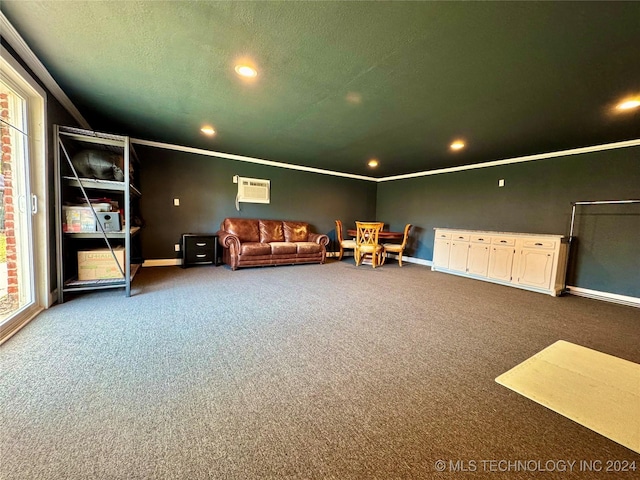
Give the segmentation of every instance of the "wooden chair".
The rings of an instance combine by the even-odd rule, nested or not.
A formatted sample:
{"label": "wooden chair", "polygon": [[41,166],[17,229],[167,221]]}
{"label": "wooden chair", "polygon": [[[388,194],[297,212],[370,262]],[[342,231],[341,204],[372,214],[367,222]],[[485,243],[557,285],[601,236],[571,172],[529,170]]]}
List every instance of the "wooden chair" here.
{"label": "wooden chair", "polygon": [[396,253],[398,254],[398,258],[399,266],[402,267],[402,256],[408,240],[410,229],[411,231],[412,225],[407,223],[404,229],[404,233],[403,240],[401,244],[397,244],[387,243],[383,244],[384,252],[382,260],[383,265],[389,252]]}
{"label": "wooden chair", "polygon": [[356,221],[357,232],[356,243],[356,247],[354,251],[356,262],[356,266],[359,266],[362,261],[364,256],[370,254],[373,268],[382,263],[383,247],[378,242],[379,231],[383,228],[384,224],[380,222],[360,222]]}
{"label": "wooden chair", "polygon": [[342,223],[340,220],[336,220],[336,237],[339,247],[339,254],[338,261],[342,260],[343,254],[345,249],[353,249],[355,252],[356,245],[356,241],[350,239],[346,241],[343,237],[343,232]]}

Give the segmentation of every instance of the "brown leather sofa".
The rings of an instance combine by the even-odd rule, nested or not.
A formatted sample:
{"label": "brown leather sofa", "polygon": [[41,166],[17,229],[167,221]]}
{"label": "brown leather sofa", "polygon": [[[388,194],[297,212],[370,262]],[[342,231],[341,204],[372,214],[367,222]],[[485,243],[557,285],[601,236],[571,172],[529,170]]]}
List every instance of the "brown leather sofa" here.
{"label": "brown leather sofa", "polygon": [[326,249],[329,239],[327,235],[310,232],[308,223],[288,221],[236,218],[225,218],[221,224],[220,229],[217,233],[219,242],[223,249],[223,261],[234,270],[240,267],[310,263],[325,263]]}

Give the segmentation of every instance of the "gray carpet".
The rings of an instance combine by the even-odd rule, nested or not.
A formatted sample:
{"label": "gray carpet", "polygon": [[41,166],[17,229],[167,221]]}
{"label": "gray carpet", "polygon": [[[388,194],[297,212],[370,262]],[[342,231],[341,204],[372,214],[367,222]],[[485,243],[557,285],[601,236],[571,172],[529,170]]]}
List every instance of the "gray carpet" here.
{"label": "gray carpet", "polygon": [[[428,267],[390,262],[381,268],[355,267],[352,258],[326,264],[244,269],[232,272],[225,267],[146,268],[135,279],[131,299],[118,290],[87,293],[46,311],[0,348],[0,477],[4,479],[360,479],[479,478],[530,478],[537,473],[488,461],[587,461],[634,460],[640,469],[639,455],[495,383],[494,378],[556,341],[561,339],[640,363],[640,313],[637,309],[571,296],[558,298],[429,271]],[[544,478],[612,478],[601,472],[585,472],[577,462],[571,472],[545,471]],[[445,460],[445,472],[437,472],[437,460]],[[614,478],[632,478],[628,472]]]}

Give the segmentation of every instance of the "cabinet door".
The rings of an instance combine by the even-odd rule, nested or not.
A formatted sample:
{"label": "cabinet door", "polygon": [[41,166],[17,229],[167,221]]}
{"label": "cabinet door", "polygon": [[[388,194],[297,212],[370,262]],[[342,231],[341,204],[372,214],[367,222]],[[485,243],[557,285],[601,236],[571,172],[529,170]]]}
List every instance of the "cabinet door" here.
{"label": "cabinet door", "polygon": [[450,240],[440,239],[436,239],[434,244],[433,267],[439,268],[448,269],[449,265],[450,244]]}
{"label": "cabinet door", "polygon": [[467,271],[471,275],[487,277],[489,258],[489,246],[481,244],[470,244]]}
{"label": "cabinet door", "polygon": [[550,289],[551,277],[553,269],[554,259],[555,253],[552,251],[536,249],[523,249],[520,254],[517,283],[523,285],[531,286],[544,289]]}
{"label": "cabinet door", "polygon": [[467,263],[469,248],[469,242],[464,242],[452,241],[451,245],[449,261],[449,269],[455,271],[466,272],[467,267]]}
{"label": "cabinet door", "polygon": [[488,276],[487,277],[509,282],[512,278],[512,270],[514,255],[514,251],[513,247],[492,246],[489,257]]}

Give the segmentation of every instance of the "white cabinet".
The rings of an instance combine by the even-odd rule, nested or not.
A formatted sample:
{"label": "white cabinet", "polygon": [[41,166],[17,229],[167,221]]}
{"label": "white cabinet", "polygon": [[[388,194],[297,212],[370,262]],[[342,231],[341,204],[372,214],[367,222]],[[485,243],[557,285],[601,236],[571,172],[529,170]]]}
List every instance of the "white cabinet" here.
{"label": "white cabinet", "polygon": [[496,235],[491,237],[491,247],[488,274],[489,278],[503,282],[510,282],[512,279],[512,270],[515,253],[515,245],[516,241],[515,237],[511,237]]}
{"label": "white cabinet", "polygon": [[561,235],[545,235],[535,234],[453,230],[437,228],[434,245],[434,259],[432,270],[462,275],[557,296],[562,293],[566,271],[568,238]]}
{"label": "white cabinet", "polygon": [[521,285],[526,285],[548,290],[550,286],[553,267],[554,252],[544,251],[540,251],[532,249],[523,249],[520,254],[519,259],[519,263],[517,283]]}
{"label": "white cabinet", "polygon": [[506,282],[510,282],[511,278],[513,262],[515,251],[513,247],[495,246],[495,245],[491,247],[489,262],[488,273],[489,278]]}
{"label": "white cabinet", "polygon": [[443,232],[436,236],[434,244],[433,264],[439,268],[447,269],[449,265],[449,260],[451,241],[451,234],[447,232]]}
{"label": "white cabinet", "polygon": [[486,277],[488,272],[489,256],[489,245],[478,243],[471,243],[469,247],[469,251],[467,273],[475,276]]}
{"label": "white cabinet", "polygon": [[488,275],[488,271],[490,251],[491,237],[480,234],[471,234],[470,237],[469,253],[467,265],[467,274],[480,277],[485,277]]}
{"label": "white cabinet", "polygon": [[469,252],[469,244],[468,239],[460,239],[458,240],[451,240],[451,246],[449,260],[449,269],[452,270],[462,272],[466,272],[467,268],[467,264]]}

